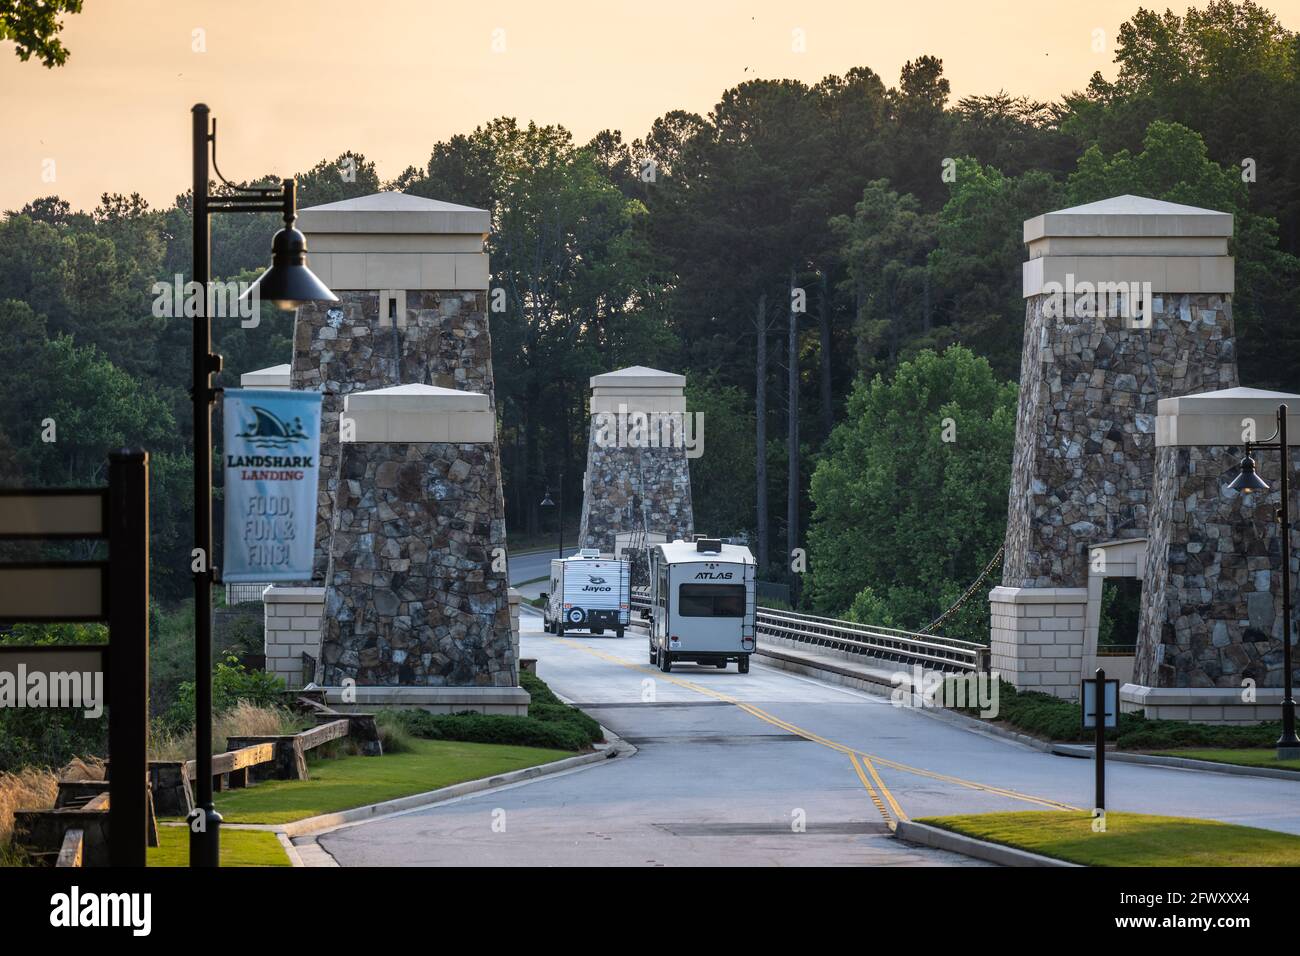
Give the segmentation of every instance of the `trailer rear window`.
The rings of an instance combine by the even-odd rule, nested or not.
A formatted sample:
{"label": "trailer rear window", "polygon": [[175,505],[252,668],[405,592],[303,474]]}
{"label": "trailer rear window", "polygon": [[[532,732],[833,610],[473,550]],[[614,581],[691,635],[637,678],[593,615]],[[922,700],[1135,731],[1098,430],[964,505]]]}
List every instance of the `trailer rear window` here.
{"label": "trailer rear window", "polygon": [[682,617],[715,617],[742,618],[745,613],[745,585],[729,584],[681,584],[679,591],[679,612]]}

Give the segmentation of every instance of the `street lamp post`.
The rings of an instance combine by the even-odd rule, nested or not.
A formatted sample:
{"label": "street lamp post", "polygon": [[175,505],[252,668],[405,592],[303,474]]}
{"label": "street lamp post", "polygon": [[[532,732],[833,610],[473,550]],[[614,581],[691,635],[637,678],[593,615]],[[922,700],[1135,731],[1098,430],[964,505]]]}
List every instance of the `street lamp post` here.
{"label": "street lamp post", "polygon": [[[557,510],[558,516],[558,557],[562,559],[563,555],[563,472],[561,471],[558,477],[558,494],[559,502]],[[544,498],[539,506],[548,508],[557,507],[556,503],[552,498],[548,487]]]}
{"label": "street lamp post", "polygon": [[[212,670],[211,599],[215,576],[212,558],[212,408],[216,398],[211,376],[222,371],[222,357],[212,351],[210,303],[210,216],[215,213],[250,213],[281,212],[285,224],[272,241],[273,262],[240,300],[271,299],[279,309],[292,309],[306,301],[337,301],[337,297],[306,267],[306,239],[293,225],[296,215],[296,192],[294,179],[284,180],[280,187],[238,187],[225,180],[215,162],[215,124],[205,103],[192,107],[193,215],[192,279],[201,294],[201,303],[193,325],[192,390],[194,429],[193,480],[194,502],[195,669],[196,805],[189,818],[191,867],[218,867],[220,817],[213,804],[212,753]],[[210,167],[230,190],[230,195],[209,196]]]}
{"label": "street lamp post", "polygon": [[1247,442],[1238,475],[1228,486],[1246,495],[1269,491],[1269,484],[1257,475],[1252,449],[1275,450],[1280,451],[1280,504],[1276,516],[1279,523],[1282,563],[1284,690],[1282,705],[1282,731],[1277,743],[1277,759],[1300,759],[1300,738],[1297,738],[1293,692],[1291,639],[1292,635],[1290,577],[1291,552],[1289,510],[1289,477],[1291,466],[1287,433],[1288,405],[1280,404],[1277,410],[1277,427],[1274,435],[1264,442]]}

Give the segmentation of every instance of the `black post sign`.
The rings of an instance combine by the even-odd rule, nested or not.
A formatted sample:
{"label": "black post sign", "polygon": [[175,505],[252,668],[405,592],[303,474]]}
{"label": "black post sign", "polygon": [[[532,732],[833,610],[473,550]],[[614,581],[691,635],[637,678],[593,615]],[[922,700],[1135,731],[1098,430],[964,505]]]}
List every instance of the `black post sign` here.
{"label": "black post sign", "polygon": [[1094,679],[1083,679],[1081,683],[1082,729],[1093,729],[1095,733],[1095,764],[1096,768],[1095,795],[1095,809],[1105,812],[1105,731],[1118,726],[1119,703],[1118,699],[1119,681],[1106,679],[1104,669],[1098,668]]}
{"label": "black post sign", "polygon": [[148,831],[147,754],[148,726],[149,554],[148,452],[126,449],[110,454],[108,489],[0,490],[0,540],[36,540],[107,539],[110,561],[9,563],[0,565],[0,623],[102,621],[109,625],[109,646],[73,645],[0,648],[0,670],[99,671],[106,680],[111,768],[109,803],[110,863],[115,866],[144,866]]}

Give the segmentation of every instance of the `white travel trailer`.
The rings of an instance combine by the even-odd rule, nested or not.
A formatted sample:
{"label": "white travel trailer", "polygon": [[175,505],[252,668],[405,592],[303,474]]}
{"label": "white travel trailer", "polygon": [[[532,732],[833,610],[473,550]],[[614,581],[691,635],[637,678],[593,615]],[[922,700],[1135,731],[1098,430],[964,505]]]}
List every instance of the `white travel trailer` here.
{"label": "white travel trailer", "polygon": [[719,539],[698,539],[692,542],[677,541],[657,545],[650,549],[650,608],[649,661],[668,673],[674,661],[690,661],[725,668],[730,661],[737,661],[739,673],[748,673],[750,656],[756,648],[755,611],[755,560],[747,547],[722,544]]}
{"label": "white travel trailer", "polygon": [[628,561],[603,557],[599,550],[582,548],[575,556],[551,560],[550,591],[545,595],[544,630],[559,635],[571,630],[587,630],[594,635],[602,635],[607,628],[615,631],[617,637],[623,638],[629,617],[630,568]]}

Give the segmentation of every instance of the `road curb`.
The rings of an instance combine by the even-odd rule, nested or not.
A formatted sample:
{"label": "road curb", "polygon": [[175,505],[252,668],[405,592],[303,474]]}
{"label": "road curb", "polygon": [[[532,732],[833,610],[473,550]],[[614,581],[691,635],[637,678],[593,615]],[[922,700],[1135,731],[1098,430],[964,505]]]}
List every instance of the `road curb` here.
{"label": "road curb", "polygon": [[764,663],[779,669],[825,680],[830,683],[849,687],[879,696],[888,696],[896,686],[884,680],[878,680],[849,668],[823,662],[810,661],[797,655],[777,651],[760,644],[754,653]]}
{"label": "road curb", "polygon": [[899,821],[894,831],[894,838],[983,860],[1003,866],[1024,867],[1080,867],[1077,864],[982,840],[937,827],[912,821]]}
{"label": "road curb", "polygon": [[1026,734],[991,725],[977,718],[944,708],[917,707],[921,712],[936,719],[958,726],[971,732],[993,737],[1002,740],[1017,743],[1044,753],[1053,753],[1057,744]]}
{"label": "road curb", "polygon": [[[1251,767],[1185,758],[1146,754],[1140,754],[1107,750],[1107,760],[1237,776],[1249,776],[1300,782],[1300,772],[1262,767]],[[1053,744],[1050,749],[1053,754],[1074,758],[1093,759],[1093,748],[1089,746],[1066,744]]]}

